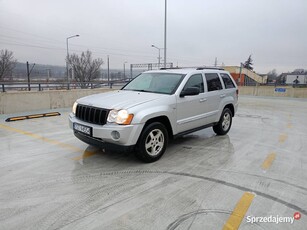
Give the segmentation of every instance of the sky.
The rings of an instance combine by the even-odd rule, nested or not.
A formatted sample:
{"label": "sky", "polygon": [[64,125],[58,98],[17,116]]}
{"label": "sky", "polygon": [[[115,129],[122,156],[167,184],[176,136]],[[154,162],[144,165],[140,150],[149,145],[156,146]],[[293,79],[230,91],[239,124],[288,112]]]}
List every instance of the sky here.
{"label": "sky", "polygon": [[[158,62],[158,49],[151,47],[151,45],[161,48],[161,57],[164,57],[164,10],[165,0],[0,0],[0,49],[7,49],[14,52],[14,57],[20,62],[28,61],[32,63],[65,66],[66,49],[66,38],[77,34],[81,36],[69,39],[69,53],[81,54],[82,51],[91,50],[94,58],[102,58],[104,62],[102,68],[107,69],[107,55],[110,59],[110,68],[123,68],[124,62],[127,68],[132,64]],[[213,66],[217,57],[217,65],[239,65],[252,55],[254,70],[259,73],[266,73],[274,69],[279,73],[291,71],[295,69],[307,69],[307,0],[167,0],[167,62],[172,62],[176,66]]]}

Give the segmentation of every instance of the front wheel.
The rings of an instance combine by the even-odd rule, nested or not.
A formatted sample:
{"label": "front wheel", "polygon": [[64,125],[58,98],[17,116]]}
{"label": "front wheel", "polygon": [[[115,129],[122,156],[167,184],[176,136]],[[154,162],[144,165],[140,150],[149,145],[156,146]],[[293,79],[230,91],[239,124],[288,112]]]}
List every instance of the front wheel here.
{"label": "front wheel", "polygon": [[136,152],[136,156],[141,160],[147,163],[153,162],[156,161],[161,158],[161,157],[164,153],[166,149],[168,141],[168,133],[165,127],[162,123],[158,122],[154,122],[146,126],[142,132],[137,144]]}
{"label": "front wheel", "polygon": [[218,123],[214,126],[213,127],[214,132],[218,135],[223,135],[227,134],[231,127],[232,121],[232,113],[230,109],[229,108],[225,108],[222,113],[220,119]]}

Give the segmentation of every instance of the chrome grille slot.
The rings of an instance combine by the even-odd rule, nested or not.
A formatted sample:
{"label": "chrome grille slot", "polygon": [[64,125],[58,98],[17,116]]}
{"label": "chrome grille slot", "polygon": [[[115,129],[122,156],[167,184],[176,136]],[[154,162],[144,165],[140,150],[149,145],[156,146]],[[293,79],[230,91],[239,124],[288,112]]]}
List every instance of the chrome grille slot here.
{"label": "chrome grille slot", "polygon": [[102,125],[106,124],[107,118],[107,117],[109,110],[95,107],[78,104],[77,106],[76,113],[76,117],[80,120],[84,121],[85,122],[101,125]]}

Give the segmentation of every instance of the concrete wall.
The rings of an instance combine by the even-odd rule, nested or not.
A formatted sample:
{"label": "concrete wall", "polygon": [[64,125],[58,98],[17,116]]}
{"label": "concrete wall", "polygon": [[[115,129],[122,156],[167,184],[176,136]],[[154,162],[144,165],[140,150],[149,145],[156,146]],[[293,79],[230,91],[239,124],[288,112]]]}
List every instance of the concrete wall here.
{"label": "concrete wall", "polygon": [[8,114],[13,113],[24,112],[47,109],[45,110],[53,109],[71,107],[76,99],[89,95],[110,91],[110,89],[81,89],[77,90],[60,90],[40,91],[36,91],[10,92],[0,93],[0,114]]}
{"label": "concrete wall", "polygon": [[[0,93],[0,114],[6,114],[22,112],[26,112],[38,110],[64,108],[71,107],[76,99],[89,95],[99,93],[110,91],[110,89],[78,89],[76,90],[55,90],[49,91],[11,92]],[[282,88],[286,88],[286,92],[275,92],[275,86],[240,86],[239,89],[239,94],[242,95],[265,96],[289,97],[300,98],[307,98],[307,89],[305,88],[279,87]]]}
{"label": "concrete wall", "polygon": [[242,95],[264,96],[279,97],[284,97],[303,98],[307,98],[307,88],[294,88],[290,86],[280,86],[276,88],[282,88],[286,89],[285,92],[276,92],[274,86],[242,86],[240,87],[239,88],[239,94]]}

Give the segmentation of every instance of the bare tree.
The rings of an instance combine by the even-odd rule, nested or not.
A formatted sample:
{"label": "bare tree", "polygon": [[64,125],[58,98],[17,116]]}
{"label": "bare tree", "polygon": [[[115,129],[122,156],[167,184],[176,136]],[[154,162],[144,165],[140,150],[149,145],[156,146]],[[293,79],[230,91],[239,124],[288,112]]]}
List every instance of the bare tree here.
{"label": "bare tree", "polygon": [[83,88],[87,87],[88,84],[87,84],[83,82],[88,82],[93,80],[99,77],[100,75],[100,68],[104,61],[100,58],[94,59],[92,59],[92,52],[88,50],[86,52],[82,52],[81,57],[76,54],[69,55],[67,59],[68,63],[72,68],[73,73],[76,81],[85,84],[81,84],[82,89]]}
{"label": "bare tree", "polygon": [[0,51],[0,80],[1,80],[5,77],[12,75],[12,70],[15,68],[17,61],[18,60],[14,59],[13,52],[6,49]]}
{"label": "bare tree", "polygon": [[275,82],[278,76],[276,69],[273,69],[273,70],[267,73],[268,79],[267,81],[270,82]]}

